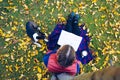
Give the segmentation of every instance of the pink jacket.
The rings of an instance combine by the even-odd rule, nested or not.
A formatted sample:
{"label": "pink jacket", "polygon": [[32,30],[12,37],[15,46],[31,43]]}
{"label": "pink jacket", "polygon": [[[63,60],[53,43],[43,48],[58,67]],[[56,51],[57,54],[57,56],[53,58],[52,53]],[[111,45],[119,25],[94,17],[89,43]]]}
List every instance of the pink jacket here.
{"label": "pink jacket", "polygon": [[[67,73],[71,75],[76,75],[79,72],[80,69],[79,69],[79,64],[78,64],[79,62],[76,59],[73,64],[70,66],[69,67],[63,67],[59,65],[59,63],[57,62],[57,56],[56,53],[53,53],[51,54],[51,53],[45,54],[48,55],[48,56],[46,56],[46,59],[44,55],[44,62],[46,64],[46,66],[48,68],[48,71],[53,72],[53,73]],[[46,64],[47,61],[47,64]],[[49,57],[48,56],[49,56]],[[47,57],[48,57],[48,58]]]}

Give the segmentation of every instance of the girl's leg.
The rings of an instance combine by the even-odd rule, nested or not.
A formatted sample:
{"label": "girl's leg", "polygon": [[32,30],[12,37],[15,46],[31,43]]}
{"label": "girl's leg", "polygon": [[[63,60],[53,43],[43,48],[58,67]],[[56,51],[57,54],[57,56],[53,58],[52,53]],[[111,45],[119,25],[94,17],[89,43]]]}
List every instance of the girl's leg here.
{"label": "girl's leg", "polygon": [[50,50],[55,50],[59,48],[60,47],[57,43],[62,29],[63,30],[64,29],[64,25],[60,24],[57,24],[54,29],[48,37],[47,48]]}
{"label": "girl's leg", "polygon": [[78,14],[76,14],[73,19],[72,27],[73,25],[72,33],[76,34],[76,35],[80,36],[80,29],[78,25],[78,24],[80,17]]}
{"label": "girl's leg", "polygon": [[73,32],[72,31],[73,27],[72,29],[73,18],[75,15],[75,13],[73,12],[71,12],[68,17],[67,22],[65,26],[65,30],[69,32]]}

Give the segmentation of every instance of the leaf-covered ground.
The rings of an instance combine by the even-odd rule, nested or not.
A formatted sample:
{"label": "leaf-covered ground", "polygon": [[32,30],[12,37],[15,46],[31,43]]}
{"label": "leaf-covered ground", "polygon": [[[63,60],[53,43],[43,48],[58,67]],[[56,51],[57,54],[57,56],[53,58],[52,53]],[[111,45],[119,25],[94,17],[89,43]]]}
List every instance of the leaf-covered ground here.
{"label": "leaf-covered ground", "polygon": [[85,23],[89,31],[89,35],[91,36],[90,48],[94,51],[94,54],[96,57],[93,61],[86,65],[81,65],[81,73],[93,71],[104,68],[111,65],[109,61],[112,60],[113,65],[120,65],[120,0],[0,0],[0,79],[3,80],[9,79],[14,80],[22,79],[26,80],[31,80],[35,79],[40,80],[45,80],[49,79],[50,75],[47,73],[47,69],[45,67],[43,63],[42,58],[46,51],[46,46],[44,42],[40,41],[41,45],[42,43],[42,48],[39,48],[35,45],[33,45],[30,39],[26,34],[25,25],[28,20],[32,20],[36,22],[39,25],[43,32],[49,35],[54,28],[55,25],[58,21],[58,17],[60,21],[64,21],[67,15],[72,11],[77,12],[81,15],[80,24]]}

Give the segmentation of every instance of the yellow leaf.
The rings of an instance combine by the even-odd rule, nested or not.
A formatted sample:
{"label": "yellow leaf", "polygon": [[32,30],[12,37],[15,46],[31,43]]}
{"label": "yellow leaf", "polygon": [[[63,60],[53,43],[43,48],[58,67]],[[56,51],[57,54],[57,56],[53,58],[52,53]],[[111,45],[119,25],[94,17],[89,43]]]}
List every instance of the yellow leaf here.
{"label": "yellow leaf", "polygon": [[91,42],[90,45],[90,46],[94,48],[94,46]]}
{"label": "yellow leaf", "polygon": [[82,15],[84,15],[87,14],[83,11],[82,10],[80,14]]}
{"label": "yellow leaf", "polygon": [[29,9],[27,5],[25,4],[23,5],[25,10],[28,11]]}
{"label": "yellow leaf", "polygon": [[12,65],[11,65],[8,67],[9,71],[13,72],[12,67]]}
{"label": "yellow leaf", "polygon": [[107,62],[109,59],[109,55],[107,55],[105,59]]}
{"label": "yellow leaf", "polygon": [[94,19],[95,22],[99,21],[97,20],[99,19]]}
{"label": "yellow leaf", "polygon": [[62,15],[58,14],[58,22],[61,23],[65,24],[66,20],[65,17],[61,16],[63,15],[61,14]]}
{"label": "yellow leaf", "polygon": [[81,66],[80,72],[83,72],[83,65],[84,64],[80,63],[80,68]]}
{"label": "yellow leaf", "polygon": [[38,80],[41,80],[42,76],[42,74],[38,73],[37,74]]}
{"label": "yellow leaf", "polygon": [[18,25],[18,22],[16,21],[12,22],[16,25]]}
{"label": "yellow leaf", "polygon": [[0,0],[1,3],[3,0]]}
{"label": "yellow leaf", "polygon": [[35,69],[39,66],[35,66],[33,68]]}
{"label": "yellow leaf", "polygon": [[13,61],[14,59],[14,57],[12,53],[11,56],[10,56]]}
{"label": "yellow leaf", "polygon": [[58,14],[58,18],[62,17],[64,15],[62,14]]}
{"label": "yellow leaf", "polygon": [[83,8],[84,3],[82,1],[80,4],[79,2],[79,7],[80,9]]}
{"label": "yellow leaf", "polygon": [[27,61],[30,62],[30,59],[28,57]]}
{"label": "yellow leaf", "polygon": [[23,62],[23,57],[22,58],[21,56],[20,61]]}
{"label": "yellow leaf", "polygon": [[32,49],[35,50],[37,46],[36,45],[32,45]]}
{"label": "yellow leaf", "polygon": [[61,3],[57,0],[57,6],[61,5],[59,4]]}
{"label": "yellow leaf", "polygon": [[7,66],[6,64],[6,68],[9,68],[8,64]]}
{"label": "yellow leaf", "polygon": [[47,78],[42,78],[42,80],[50,80]]}
{"label": "yellow leaf", "polygon": [[13,5],[13,2],[9,2],[9,5]]}
{"label": "yellow leaf", "polygon": [[119,60],[118,57],[118,56],[113,55],[112,57],[115,62],[117,62]]}
{"label": "yellow leaf", "polygon": [[35,63],[38,63],[40,61],[36,58],[34,58]]}
{"label": "yellow leaf", "polygon": [[98,67],[97,69],[94,65],[92,68],[93,71],[97,71],[98,69]]}
{"label": "yellow leaf", "polygon": [[102,15],[101,18],[105,18],[106,16],[107,15]]}
{"label": "yellow leaf", "polygon": [[92,0],[92,3],[96,3],[98,1],[96,0]]}
{"label": "yellow leaf", "polygon": [[65,21],[67,20],[63,17],[61,17],[61,20],[62,22]]}
{"label": "yellow leaf", "polygon": [[102,27],[106,26],[104,25],[106,24],[102,24]]}
{"label": "yellow leaf", "polygon": [[46,47],[47,46],[43,45],[40,50],[41,51],[43,51]]}
{"label": "yellow leaf", "polygon": [[44,0],[44,4],[47,4],[48,2],[48,0]]}
{"label": "yellow leaf", "polygon": [[5,41],[7,42],[11,40],[11,38],[6,38]]}
{"label": "yellow leaf", "polygon": [[36,55],[33,53],[31,53],[32,58],[34,56]]}
{"label": "yellow leaf", "polygon": [[0,16],[0,19],[4,19],[4,17],[2,16]]}
{"label": "yellow leaf", "polygon": [[73,4],[73,0],[69,0],[71,1],[67,2],[71,5]]}
{"label": "yellow leaf", "polygon": [[21,80],[23,79],[24,75],[22,73],[19,78]]}
{"label": "yellow leaf", "polygon": [[34,56],[38,54],[38,51],[36,50],[32,52],[31,55],[32,56]]}
{"label": "yellow leaf", "polygon": [[41,73],[41,68],[39,67],[37,67],[38,72]]}
{"label": "yellow leaf", "polygon": [[100,68],[101,69],[103,69],[102,65]]}
{"label": "yellow leaf", "polygon": [[47,51],[44,50],[43,52],[45,55]]}
{"label": "yellow leaf", "polygon": [[106,7],[102,7],[97,11],[102,11],[106,10]]}
{"label": "yellow leaf", "polygon": [[3,34],[3,32],[1,28],[0,30],[0,36],[4,35]]}
{"label": "yellow leaf", "polygon": [[118,16],[120,16],[120,14],[116,11],[113,12],[113,13]]}
{"label": "yellow leaf", "polygon": [[4,54],[3,56],[5,57],[9,57],[9,54]]}
{"label": "yellow leaf", "polygon": [[17,29],[15,25],[13,28],[12,26],[12,30],[17,31]]}
{"label": "yellow leaf", "polygon": [[43,15],[45,13],[45,9],[44,11],[43,9],[41,14]]}
{"label": "yellow leaf", "polygon": [[78,8],[76,8],[72,10],[74,11],[72,12],[78,13]]}
{"label": "yellow leaf", "polygon": [[100,60],[100,57],[98,57],[95,59],[96,61],[97,64]]}
{"label": "yellow leaf", "polygon": [[35,50],[35,54],[38,55],[38,50]]}
{"label": "yellow leaf", "polygon": [[19,67],[16,63],[15,68],[17,72],[19,68]]}
{"label": "yellow leaf", "polygon": [[114,0],[114,2],[117,2],[117,0]]}

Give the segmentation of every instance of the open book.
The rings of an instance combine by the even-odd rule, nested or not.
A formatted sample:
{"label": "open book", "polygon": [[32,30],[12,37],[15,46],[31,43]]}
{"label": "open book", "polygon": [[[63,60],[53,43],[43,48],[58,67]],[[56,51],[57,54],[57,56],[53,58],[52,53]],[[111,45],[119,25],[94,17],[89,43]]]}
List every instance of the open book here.
{"label": "open book", "polygon": [[72,33],[68,32],[64,30],[62,30],[60,36],[58,40],[58,43],[57,44],[62,46],[65,45],[71,45],[74,49],[76,52],[82,40],[82,37],[76,35]]}

